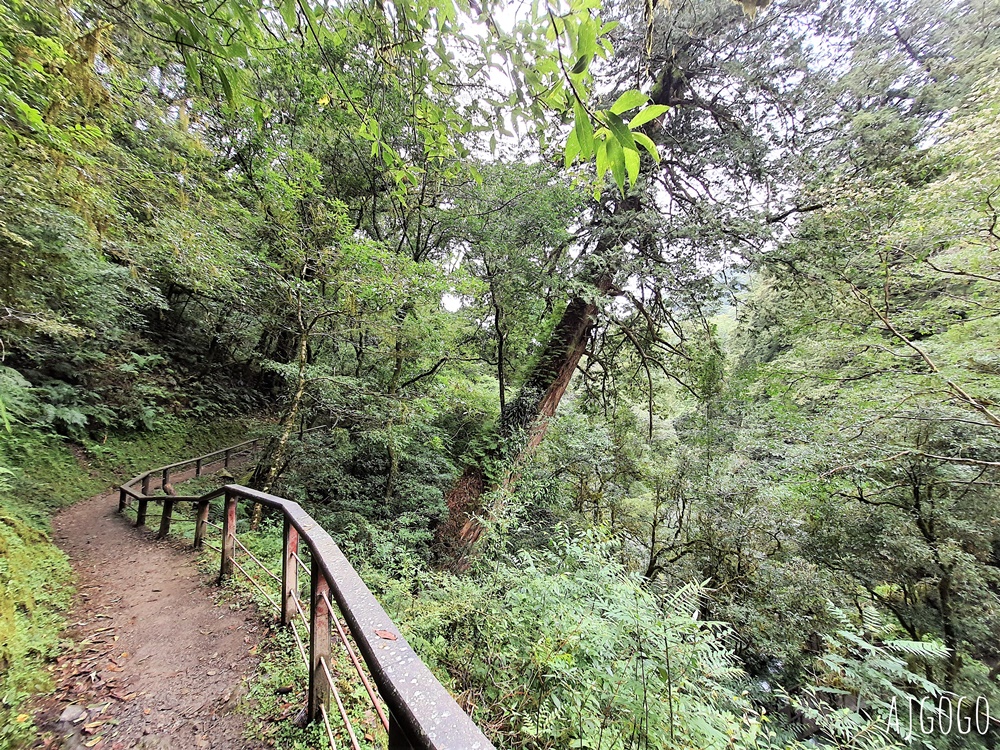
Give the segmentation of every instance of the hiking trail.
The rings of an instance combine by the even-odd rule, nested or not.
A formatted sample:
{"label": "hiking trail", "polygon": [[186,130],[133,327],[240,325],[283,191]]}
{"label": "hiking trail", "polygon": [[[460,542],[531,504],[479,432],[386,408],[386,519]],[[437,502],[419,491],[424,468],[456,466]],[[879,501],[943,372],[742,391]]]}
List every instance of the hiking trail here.
{"label": "hiking trail", "polygon": [[[154,531],[136,527],[117,511],[118,491],[77,503],[59,512],[53,519],[54,541],[70,558],[78,583],[66,637],[75,643],[54,665],[55,691],[42,700],[37,722],[44,734],[35,747],[108,750],[189,750],[201,748],[255,748],[263,746],[243,739],[245,717],[235,710],[257,663],[257,646],[267,627],[254,609],[234,609],[218,600],[220,592],[211,576],[199,570],[189,542],[174,537],[156,541]],[[191,473],[177,474],[176,481],[183,481]]]}

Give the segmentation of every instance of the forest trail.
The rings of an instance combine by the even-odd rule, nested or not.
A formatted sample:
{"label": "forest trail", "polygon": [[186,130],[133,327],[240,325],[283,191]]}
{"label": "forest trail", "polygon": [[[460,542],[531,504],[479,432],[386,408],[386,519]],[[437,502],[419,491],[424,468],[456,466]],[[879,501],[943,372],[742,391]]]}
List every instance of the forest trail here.
{"label": "forest trail", "polygon": [[171,750],[206,748],[252,748],[258,746],[242,739],[245,720],[235,709],[258,659],[254,655],[266,627],[252,610],[234,610],[216,603],[217,592],[210,577],[197,569],[191,546],[175,539],[156,541],[151,530],[134,528],[117,510],[118,491],[85,500],[59,513],[53,521],[55,543],[69,555],[79,583],[67,635],[76,646],[57,661],[55,692],[44,701],[39,726],[56,737],[36,746],[73,748]]}

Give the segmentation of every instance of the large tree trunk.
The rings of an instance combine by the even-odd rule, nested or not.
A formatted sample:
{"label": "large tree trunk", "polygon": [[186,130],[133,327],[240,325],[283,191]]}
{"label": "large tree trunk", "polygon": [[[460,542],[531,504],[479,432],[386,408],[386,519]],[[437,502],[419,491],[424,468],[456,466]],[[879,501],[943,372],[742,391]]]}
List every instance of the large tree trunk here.
{"label": "large tree trunk", "polygon": [[[281,421],[279,436],[273,446],[258,464],[251,480],[251,485],[256,486],[263,492],[269,492],[280,472],[284,463],[289,441],[296,425],[307,382],[306,369],[308,362],[308,347],[309,333],[305,330],[300,333],[297,348],[298,369],[294,394],[292,400]],[[251,530],[256,530],[261,522],[263,505],[256,503],[254,509],[251,524]]]}
{"label": "large tree trunk", "polygon": [[[584,353],[589,336],[596,322],[598,308],[596,304],[581,297],[575,297],[570,301],[537,363],[522,386],[518,396],[501,415],[501,447],[489,458],[513,468],[540,444],[562,398]],[[480,536],[482,528],[476,517],[482,513],[481,495],[488,489],[486,475],[481,465],[469,465],[445,497],[449,513],[447,520],[437,529],[436,540],[441,558],[449,566],[463,570],[467,552]],[[611,274],[604,274],[595,284],[596,291],[604,295],[612,288]]]}

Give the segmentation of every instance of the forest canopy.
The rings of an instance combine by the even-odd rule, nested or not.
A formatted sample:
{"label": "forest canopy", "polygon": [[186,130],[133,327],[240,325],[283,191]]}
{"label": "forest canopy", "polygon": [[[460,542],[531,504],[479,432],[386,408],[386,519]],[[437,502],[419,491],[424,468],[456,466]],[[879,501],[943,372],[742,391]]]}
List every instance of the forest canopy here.
{"label": "forest canopy", "polygon": [[[54,584],[36,597],[38,581],[69,574],[47,535],[54,485],[40,481],[55,456],[100,456],[110,438],[145,446],[154,434],[251,420],[270,440],[248,483],[299,501],[329,530],[415,647],[499,748],[994,747],[996,732],[908,734],[904,708],[915,699],[1000,703],[1000,69],[997,0],[539,0],[525,4],[472,0],[7,1],[0,10],[0,662],[0,742],[24,740],[13,720],[55,648],[62,602]],[[303,426],[330,426],[305,447],[289,438]]]}

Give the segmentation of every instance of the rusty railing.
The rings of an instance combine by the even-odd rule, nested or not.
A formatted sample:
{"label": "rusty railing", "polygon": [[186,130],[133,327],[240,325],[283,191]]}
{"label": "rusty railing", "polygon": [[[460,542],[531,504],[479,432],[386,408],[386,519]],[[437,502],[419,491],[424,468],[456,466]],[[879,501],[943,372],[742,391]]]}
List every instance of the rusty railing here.
{"label": "rusty railing", "polygon": [[[120,486],[119,511],[124,511],[131,499],[137,502],[136,526],[145,525],[149,501],[163,503],[157,538],[166,537],[175,521],[174,510],[179,503],[194,504],[194,548],[210,547],[220,553],[220,582],[238,573],[247,578],[276,611],[282,625],[289,627],[309,675],[304,718],[322,723],[333,748],[339,747],[335,734],[354,750],[386,744],[390,750],[493,750],[492,744],[417,656],[329,534],[297,503],[232,483],[198,496],[177,496],[170,482],[173,474],[195,467],[194,476],[228,467],[234,459],[254,453],[266,439],[258,438],[198,457],[155,469],[133,478]],[[280,513],[284,521],[280,576],[254,555],[237,537],[237,513],[239,505],[259,504]],[[359,740],[339,678],[346,672],[355,675],[374,711],[368,728]],[[221,506],[213,506],[221,515],[221,525],[211,521],[213,500],[223,498]],[[220,533],[218,547],[206,540],[212,531]],[[163,489],[165,496],[151,496],[153,490]],[[263,577],[253,575],[252,571],[263,571]],[[308,595],[302,593],[308,579]]]}

